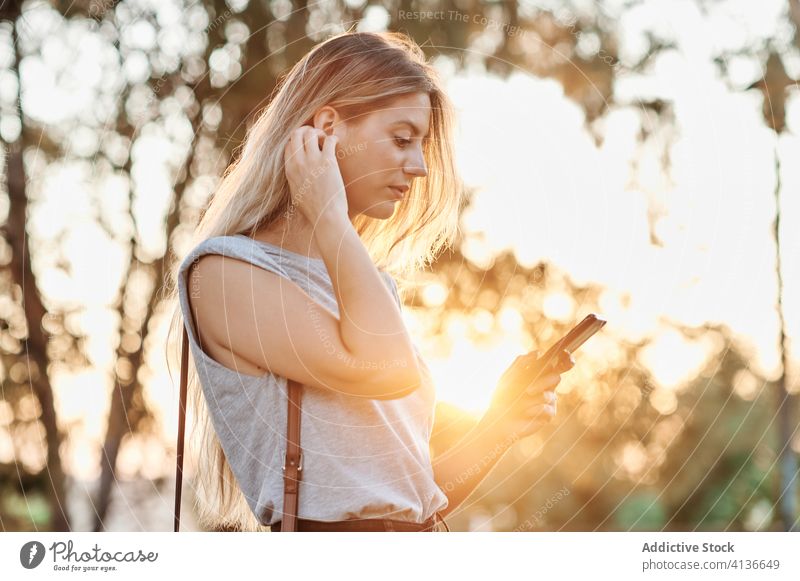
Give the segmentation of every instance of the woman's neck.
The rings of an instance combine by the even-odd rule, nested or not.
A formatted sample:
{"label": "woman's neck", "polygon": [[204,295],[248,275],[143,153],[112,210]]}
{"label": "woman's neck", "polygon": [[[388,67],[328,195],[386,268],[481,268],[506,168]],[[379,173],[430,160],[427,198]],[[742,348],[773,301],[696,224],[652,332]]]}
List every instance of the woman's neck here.
{"label": "woman's neck", "polygon": [[322,258],[314,237],[314,227],[300,212],[295,211],[287,217],[282,216],[272,223],[256,232],[251,238],[279,246],[291,252],[308,256],[312,258]]}

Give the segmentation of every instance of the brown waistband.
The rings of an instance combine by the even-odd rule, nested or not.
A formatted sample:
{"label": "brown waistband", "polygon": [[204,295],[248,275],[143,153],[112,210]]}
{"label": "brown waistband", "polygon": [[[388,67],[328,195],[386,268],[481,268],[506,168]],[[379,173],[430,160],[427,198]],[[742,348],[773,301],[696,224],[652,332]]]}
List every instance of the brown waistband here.
{"label": "brown waistband", "polygon": [[[435,515],[422,523],[418,523],[388,519],[353,519],[342,521],[319,521],[303,519],[297,519],[297,532],[304,532],[423,532],[435,532],[439,530],[437,526],[438,521]],[[281,520],[271,525],[271,532],[280,532]]]}

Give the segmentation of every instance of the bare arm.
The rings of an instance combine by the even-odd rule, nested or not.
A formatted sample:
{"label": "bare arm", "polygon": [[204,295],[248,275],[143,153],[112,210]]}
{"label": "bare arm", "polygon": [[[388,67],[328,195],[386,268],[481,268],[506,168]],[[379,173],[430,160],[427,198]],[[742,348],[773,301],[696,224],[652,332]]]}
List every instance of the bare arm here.
{"label": "bare arm", "polygon": [[406,328],[399,308],[348,217],[333,211],[322,215],[316,225],[314,233],[333,286],[339,308],[339,326],[341,341],[354,365],[377,370],[393,370],[401,389],[419,386],[420,374],[413,345]]}
{"label": "bare arm", "polygon": [[[391,399],[404,396],[414,391],[420,383],[406,366],[373,368],[364,357],[350,350],[341,340],[340,320],[334,313],[318,303],[293,281],[281,275],[229,256],[208,254],[201,257],[195,267],[198,273],[193,278],[195,287],[189,298],[190,306],[200,337],[201,345],[208,353],[217,355],[217,361],[231,367],[230,357],[224,357],[225,350],[264,370],[309,385],[353,396],[374,399]],[[391,295],[383,281],[378,279],[384,290]],[[392,306],[397,309],[397,303],[392,299]]]}
{"label": "bare arm", "polygon": [[435,482],[448,498],[448,506],[440,512],[442,516],[446,516],[459,507],[486,477],[518,438],[517,434],[510,434],[489,422],[481,421],[461,437],[455,445],[432,459],[432,463]]}
{"label": "bare arm", "polygon": [[432,460],[435,481],[448,497],[449,503],[443,515],[448,514],[460,505],[479,485],[516,441],[536,432],[551,421],[556,412],[555,389],[560,381],[560,374],[572,368],[574,361],[569,353],[562,352],[559,364],[543,374],[537,365],[538,353],[533,352],[517,358],[501,378],[493,398],[493,403],[477,424],[470,429],[453,445]]}
{"label": "bare arm", "polygon": [[399,306],[346,215],[342,219],[318,220],[315,230],[334,289],[340,316],[319,304],[294,282],[281,275],[233,258],[212,254],[202,256],[195,267],[199,270],[190,302],[201,338],[218,351],[226,350],[262,369],[310,385],[357,397],[376,399],[392,399],[407,396],[420,386],[420,375],[413,346],[405,328]]}

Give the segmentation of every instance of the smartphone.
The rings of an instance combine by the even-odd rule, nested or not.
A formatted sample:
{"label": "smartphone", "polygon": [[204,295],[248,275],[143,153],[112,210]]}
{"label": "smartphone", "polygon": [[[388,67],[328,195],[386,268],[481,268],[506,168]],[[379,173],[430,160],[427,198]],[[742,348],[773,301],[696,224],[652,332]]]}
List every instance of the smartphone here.
{"label": "smartphone", "polygon": [[559,360],[559,352],[566,351],[571,354],[574,352],[605,325],[607,321],[594,314],[589,314],[563,337],[548,349],[540,359],[549,364],[554,359],[553,365],[557,365]]}

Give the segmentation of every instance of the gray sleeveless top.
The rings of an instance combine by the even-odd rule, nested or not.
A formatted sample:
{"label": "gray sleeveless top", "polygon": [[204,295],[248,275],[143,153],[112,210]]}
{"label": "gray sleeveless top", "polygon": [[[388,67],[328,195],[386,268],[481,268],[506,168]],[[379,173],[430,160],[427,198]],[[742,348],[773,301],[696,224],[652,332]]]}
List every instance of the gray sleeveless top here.
{"label": "gray sleeveless top", "polygon": [[[334,521],[362,518],[387,518],[421,523],[449,504],[446,496],[434,481],[428,446],[434,419],[435,392],[428,369],[415,346],[424,375],[423,385],[409,395],[392,400],[361,399],[313,386],[302,387],[301,434],[303,465],[298,512],[299,519]],[[216,434],[238,483],[254,515],[263,526],[273,524],[282,518],[283,492],[282,466],[286,440],[287,408],[287,379],[271,372],[259,377],[232,370],[214,360],[199,347],[187,294],[188,268],[204,254],[218,254],[239,259],[290,279],[314,300],[338,316],[339,308],[324,260],[305,256],[241,235],[208,238],[189,252],[180,265],[178,285],[180,303],[197,372]],[[381,272],[400,306],[396,282],[387,272]]]}

